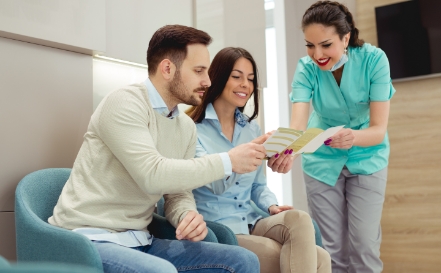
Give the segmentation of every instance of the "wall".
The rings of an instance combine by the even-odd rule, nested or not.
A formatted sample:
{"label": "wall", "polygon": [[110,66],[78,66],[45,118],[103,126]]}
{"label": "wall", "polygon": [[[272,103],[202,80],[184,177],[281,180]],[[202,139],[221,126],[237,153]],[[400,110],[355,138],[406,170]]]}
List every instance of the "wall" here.
{"label": "wall", "polygon": [[[397,91],[391,101],[391,108],[388,128],[391,145],[391,152],[387,188],[382,220],[383,240],[381,247],[381,257],[384,263],[384,273],[413,273],[418,272],[431,273],[440,272],[441,262],[441,200],[441,132],[441,77],[393,83]],[[360,37],[373,44],[377,43],[374,7],[403,1],[395,0],[357,0],[357,24],[360,30]],[[417,51],[413,57],[418,57]]]}

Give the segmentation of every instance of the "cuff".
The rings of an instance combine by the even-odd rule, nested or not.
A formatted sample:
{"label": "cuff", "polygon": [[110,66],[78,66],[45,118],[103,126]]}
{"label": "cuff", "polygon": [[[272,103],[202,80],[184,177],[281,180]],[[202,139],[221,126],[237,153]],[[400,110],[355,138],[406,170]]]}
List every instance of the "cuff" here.
{"label": "cuff", "polygon": [[219,156],[221,157],[222,161],[224,167],[225,177],[231,176],[232,174],[232,166],[230,158],[228,154],[229,153],[223,152],[225,153],[220,153]]}

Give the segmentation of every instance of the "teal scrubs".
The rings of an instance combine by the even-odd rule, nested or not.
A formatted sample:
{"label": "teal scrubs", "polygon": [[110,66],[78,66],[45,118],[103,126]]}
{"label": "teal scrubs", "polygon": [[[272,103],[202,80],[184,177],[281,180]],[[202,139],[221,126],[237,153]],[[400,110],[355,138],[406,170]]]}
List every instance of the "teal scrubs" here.
{"label": "teal scrubs", "polygon": [[[309,102],[312,98],[313,111],[308,122],[308,128],[319,128],[326,129],[333,126],[343,125],[347,128],[359,130],[369,127],[370,117],[370,102],[390,100],[395,91],[391,83],[390,73],[388,60],[384,52],[380,49],[366,43],[362,47],[348,48],[348,61],[344,66],[343,73],[339,87],[331,72],[321,70],[308,55],[299,60],[294,77],[290,97],[291,102]],[[354,146],[349,149],[337,149],[322,145],[314,154],[304,154],[302,163],[304,172],[315,179],[329,185],[334,186],[345,164],[352,174],[371,174],[385,168],[388,164],[390,148],[387,132],[384,139],[379,145],[367,147]]]}

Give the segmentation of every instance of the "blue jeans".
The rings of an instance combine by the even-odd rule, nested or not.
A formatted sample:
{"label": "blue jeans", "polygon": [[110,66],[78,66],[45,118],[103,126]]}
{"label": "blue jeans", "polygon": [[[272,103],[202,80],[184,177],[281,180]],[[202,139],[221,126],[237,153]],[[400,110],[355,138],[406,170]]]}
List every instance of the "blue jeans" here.
{"label": "blue jeans", "polygon": [[238,246],[227,245],[215,243],[203,242],[192,242],[184,240],[168,240],[153,238],[152,245],[130,248],[118,245],[110,242],[94,241],[94,245],[96,246],[101,257],[105,273],[139,272],[146,273],[168,273],[172,272],[219,273],[258,273],[260,269],[258,258],[254,253]]}

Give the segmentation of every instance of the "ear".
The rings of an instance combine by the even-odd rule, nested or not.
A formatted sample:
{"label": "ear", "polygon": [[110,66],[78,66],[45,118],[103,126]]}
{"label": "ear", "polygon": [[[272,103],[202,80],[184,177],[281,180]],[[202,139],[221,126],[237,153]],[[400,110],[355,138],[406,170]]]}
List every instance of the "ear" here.
{"label": "ear", "polygon": [[351,33],[350,32],[348,33],[344,36],[344,42],[346,46],[345,47],[345,48],[348,47]]}
{"label": "ear", "polygon": [[176,66],[168,59],[163,59],[158,66],[158,69],[162,76],[165,80],[172,80],[176,70]]}

